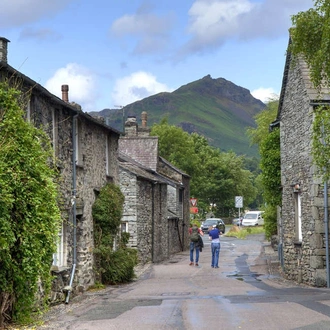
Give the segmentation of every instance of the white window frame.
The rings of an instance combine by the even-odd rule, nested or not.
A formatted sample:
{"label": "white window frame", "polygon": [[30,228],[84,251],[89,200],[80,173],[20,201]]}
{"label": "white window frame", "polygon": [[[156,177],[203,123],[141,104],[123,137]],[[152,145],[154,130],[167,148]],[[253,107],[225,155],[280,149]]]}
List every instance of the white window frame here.
{"label": "white window frame", "polygon": [[58,155],[58,112],[56,109],[52,109],[52,137],[54,156],[57,157]]}
{"label": "white window frame", "polygon": [[65,266],[65,255],[64,236],[64,227],[63,223],[62,223],[60,231],[58,232],[57,249],[56,253],[53,254],[53,266],[61,267]]}
{"label": "white window frame", "polygon": [[299,193],[295,193],[295,214],[296,232],[296,239],[299,241],[297,242],[302,242],[302,219],[301,200],[301,194]]}
{"label": "white window frame", "polygon": [[121,232],[128,232],[128,222],[121,222],[121,227],[120,228]]}
{"label": "white window frame", "polygon": [[81,139],[81,124],[77,117],[76,119],[75,117],[76,134],[75,138],[76,150],[76,155],[75,153],[76,161],[76,165],[81,166],[83,165],[82,149],[81,144],[80,137]]}
{"label": "white window frame", "polygon": [[109,138],[110,138],[107,134],[106,143],[106,175],[109,176],[110,176],[110,145],[109,145],[110,143]]}

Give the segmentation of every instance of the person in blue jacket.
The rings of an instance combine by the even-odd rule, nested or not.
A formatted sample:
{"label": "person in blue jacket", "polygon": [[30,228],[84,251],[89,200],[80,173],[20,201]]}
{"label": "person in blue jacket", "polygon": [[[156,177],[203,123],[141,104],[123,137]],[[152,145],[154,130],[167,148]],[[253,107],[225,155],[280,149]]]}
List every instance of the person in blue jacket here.
{"label": "person in blue jacket", "polygon": [[219,268],[218,261],[219,263],[220,245],[220,236],[222,233],[218,228],[217,229],[215,224],[212,229],[212,230],[209,231],[209,240],[211,240],[211,248],[212,254],[211,267],[214,268]]}

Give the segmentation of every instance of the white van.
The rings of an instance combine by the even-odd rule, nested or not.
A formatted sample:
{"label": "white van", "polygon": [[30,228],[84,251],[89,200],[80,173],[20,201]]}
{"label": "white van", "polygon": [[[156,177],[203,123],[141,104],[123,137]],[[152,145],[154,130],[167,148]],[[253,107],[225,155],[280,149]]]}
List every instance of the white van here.
{"label": "white van", "polygon": [[263,215],[264,211],[248,211],[244,216],[244,217],[242,221],[242,226],[253,226],[264,225],[264,220],[262,216],[262,213]]}

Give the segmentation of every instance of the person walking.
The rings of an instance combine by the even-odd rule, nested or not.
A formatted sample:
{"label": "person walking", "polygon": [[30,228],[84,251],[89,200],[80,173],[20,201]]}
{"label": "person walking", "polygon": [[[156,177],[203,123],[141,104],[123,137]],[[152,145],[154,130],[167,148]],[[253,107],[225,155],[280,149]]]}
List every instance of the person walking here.
{"label": "person walking", "polygon": [[216,224],[215,226],[214,224],[212,230],[209,231],[209,240],[211,240],[211,250],[212,254],[211,267],[214,268],[219,268],[218,261],[219,263],[220,245],[220,235],[222,234],[218,228],[216,228]]}
{"label": "person walking", "polygon": [[199,259],[200,245],[200,236],[203,236],[204,234],[197,226],[196,224],[193,224],[193,226],[189,228],[190,242],[190,264],[188,265],[193,266],[194,264],[194,250],[195,252],[195,266],[198,266]]}

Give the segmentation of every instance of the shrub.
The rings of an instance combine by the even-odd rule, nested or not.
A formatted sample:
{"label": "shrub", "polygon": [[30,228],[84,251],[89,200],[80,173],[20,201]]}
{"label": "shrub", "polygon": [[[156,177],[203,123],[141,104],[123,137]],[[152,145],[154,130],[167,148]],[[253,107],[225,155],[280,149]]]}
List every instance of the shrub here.
{"label": "shrub", "polygon": [[92,212],[94,223],[94,241],[95,247],[94,251],[95,259],[95,271],[99,281],[104,284],[116,284],[130,281],[134,276],[134,267],[137,263],[137,251],[132,249],[126,248],[129,238],[129,233],[121,233],[119,246],[118,250],[113,251],[113,246],[114,242],[119,235],[119,231],[124,197],[119,188],[114,184],[108,184],[101,189],[100,193],[93,206]]}

